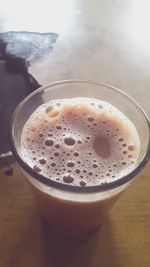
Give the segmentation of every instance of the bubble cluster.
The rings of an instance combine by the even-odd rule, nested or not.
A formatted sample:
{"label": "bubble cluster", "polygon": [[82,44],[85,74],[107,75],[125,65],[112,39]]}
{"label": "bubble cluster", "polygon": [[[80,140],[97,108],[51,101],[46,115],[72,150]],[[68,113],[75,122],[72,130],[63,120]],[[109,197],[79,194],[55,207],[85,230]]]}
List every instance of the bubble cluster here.
{"label": "bubble cluster", "polygon": [[138,157],[140,143],[136,129],[130,120],[124,116],[121,112],[111,105],[103,101],[87,98],[75,98],[71,99],[65,99],[53,100],[48,103],[41,105],[31,116],[26,123],[23,129],[21,141],[22,158],[32,167],[34,171],[60,183],[76,185],[83,187],[100,184],[116,180],[131,171],[136,164]]}

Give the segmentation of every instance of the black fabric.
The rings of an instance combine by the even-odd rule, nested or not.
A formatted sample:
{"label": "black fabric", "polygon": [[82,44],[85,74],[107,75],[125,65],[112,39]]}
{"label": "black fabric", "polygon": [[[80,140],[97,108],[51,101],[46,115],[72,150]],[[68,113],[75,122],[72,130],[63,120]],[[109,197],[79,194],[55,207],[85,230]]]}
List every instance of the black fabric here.
{"label": "black fabric", "polygon": [[11,117],[13,112],[20,101],[21,101],[30,93],[41,86],[35,78],[28,72],[28,68],[32,61],[33,60],[39,58],[48,53],[53,49],[53,45],[56,41],[58,37],[58,33],[41,33],[27,32],[23,31],[21,32],[12,32],[0,33],[0,167],[6,165],[13,161],[13,157],[2,157],[2,153],[6,153],[10,150],[9,139],[9,127]]}
{"label": "black fabric", "polygon": [[[12,114],[18,103],[24,99],[27,95],[36,89],[40,87],[40,85],[30,73],[28,73],[28,65],[26,62],[26,60],[15,56],[14,55],[6,54],[6,44],[0,39],[0,154],[8,152],[10,150],[9,141],[9,125]],[[0,166],[6,165],[11,161],[13,161],[13,158],[1,157],[0,160]]]}

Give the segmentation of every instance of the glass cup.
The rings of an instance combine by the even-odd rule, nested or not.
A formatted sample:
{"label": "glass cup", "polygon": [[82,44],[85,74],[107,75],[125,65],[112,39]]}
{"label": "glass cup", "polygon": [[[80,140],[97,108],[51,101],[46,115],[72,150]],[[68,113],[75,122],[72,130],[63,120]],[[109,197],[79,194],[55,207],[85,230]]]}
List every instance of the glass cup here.
{"label": "glass cup", "polygon": [[[32,189],[35,196],[42,215],[50,222],[50,225],[58,231],[69,234],[78,234],[87,232],[92,230],[100,225],[105,215],[119,197],[120,195],[134,179],[137,174],[142,170],[149,158],[150,154],[150,125],[146,115],[142,109],[133,99],[123,92],[111,86],[101,83],[88,81],[72,80],[56,82],[40,88],[35,91],[23,100],[17,107],[12,117],[11,128],[11,145],[12,151],[15,157],[27,179]],[[56,181],[53,181],[34,171],[22,157],[20,141],[23,127],[30,115],[42,104],[54,99],[67,98],[72,98],[74,97],[87,97],[96,98],[108,102],[117,108],[134,123],[140,138],[140,151],[136,166],[131,172],[115,181],[99,185],[83,187],[79,186],[72,186],[65,184],[61,184]]]}

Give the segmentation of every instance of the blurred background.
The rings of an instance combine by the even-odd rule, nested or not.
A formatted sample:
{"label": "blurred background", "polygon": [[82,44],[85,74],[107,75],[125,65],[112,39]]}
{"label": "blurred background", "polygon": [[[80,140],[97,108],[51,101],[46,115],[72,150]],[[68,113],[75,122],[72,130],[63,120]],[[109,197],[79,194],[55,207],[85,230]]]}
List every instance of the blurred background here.
{"label": "blurred background", "polygon": [[[11,1],[10,0],[1,1],[0,14],[0,87],[1,110],[0,127],[4,129],[4,119],[9,122],[10,116],[18,102],[19,102],[29,93],[42,85],[59,80],[68,79],[81,79],[101,81],[112,85],[118,87],[128,93],[142,106],[150,117],[150,92],[149,88],[150,80],[150,36],[149,32],[150,24],[150,18],[149,14],[150,4],[149,0],[128,0],[124,1],[116,0],[55,0],[45,0],[41,1],[31,0],[22,1],[16,0]],[[0,152],[7,151],[10,146],[5,144]],[[8,130],[8,129],[1,134],[1,140]],[[5,102],[5,112],[3,107]],[[19,91],[20,97],[17,97]]]}
{"label": "blurred background", "polygon": [[149,89],[150,39],[149,31],[150,21],[149,13],[150,3],[148,0],[133,0],[127,1],[111,0],[95,0],[91,1],[85,0],[49,0],[37,1],[33,0],[21,1],[17,0],[11,1],[7,0],[1,3],[0,14],[0,31],[4,33],[10,31],[22,31],[44,33],[56,33],[58,36],[53,52],[33,62],[30,67],[30,71],[37,79],[42,84],[56,80],[74,78],[91,79],[105,82],[121,88],[129,93],[143,106],[145,110],[149,113],[149,107],[147,100],[150,93]]}

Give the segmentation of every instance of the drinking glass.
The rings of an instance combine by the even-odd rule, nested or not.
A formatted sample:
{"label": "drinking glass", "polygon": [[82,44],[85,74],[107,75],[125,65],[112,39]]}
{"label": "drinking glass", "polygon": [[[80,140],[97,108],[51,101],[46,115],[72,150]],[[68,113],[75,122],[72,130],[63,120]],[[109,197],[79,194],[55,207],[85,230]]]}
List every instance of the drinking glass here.
{"label": "drinking glass", "polygon": [[[143,169],[150,156],[150,126],[149,121],[145,113],[142,109],[130,96],[118,89],[106,84],[91,81],[71,80],[60,81],[41,87],[25,98],[17,107],[12,117],[11,126],[11,148],[14,155],[32,189],[33,193],[35,196],[41,213],[49,222],[52,227],[61,232],[71,234],[78,234],[87,232],[95,228],[101,224],[104,216],[113,205],[122,193],[135,178],[138,173]],[[22,156],[21,147],[21,137],[23,128],[30,115],[42,104],[54,99],[69,98],[73,98],[76,97],[81,97],[96,98],[111,104],[121,111],[124,115],[132,121],[136,128],[140,139],[140,151],[136,165],[132,171],[116,180],[98,185],[88,186],[83,187],[79,186],[72,186],[69,184],[61,184],[60,182],[54,181],[33,170],[24,159]]]}

